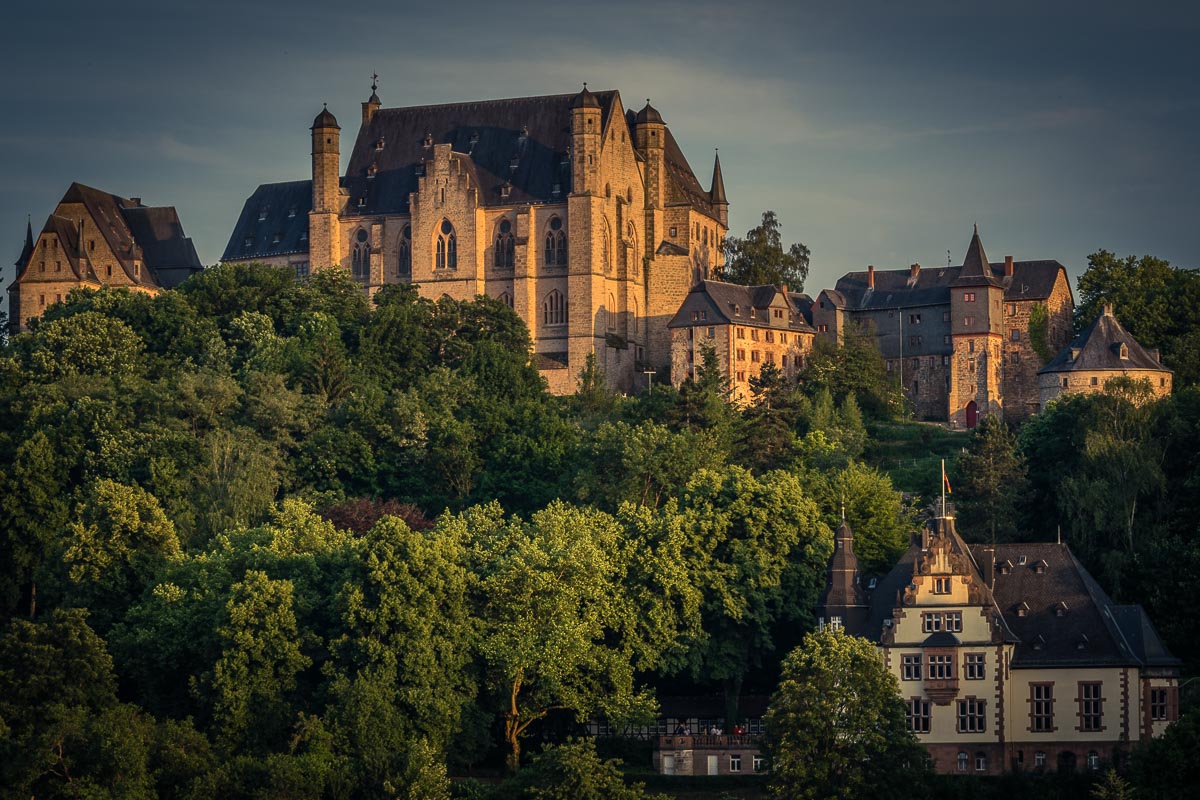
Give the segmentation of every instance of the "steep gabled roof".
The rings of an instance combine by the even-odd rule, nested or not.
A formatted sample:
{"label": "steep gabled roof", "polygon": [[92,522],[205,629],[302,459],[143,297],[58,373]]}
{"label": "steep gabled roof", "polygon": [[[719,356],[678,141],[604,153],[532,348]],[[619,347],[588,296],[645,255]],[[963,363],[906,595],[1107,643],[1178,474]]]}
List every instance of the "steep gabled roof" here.
{"label": "steep gabled roof", "polygon": [[27,219],[27,230],[24,244],[20,255],[15,263],[17,276],[19,277],[28,264],[32,255],[34,248],[34,243],[32,235],[31,221]]}
{"label": "steep gabled roof", "polygon": [[[1079,371],[1115,371],[1144,370],[1160,372],[1170,372],[1159,361],[1127,332],[1112,313],[1111,308],[1106,306],[1100,316],[1049,362],[1038,373],[1053,373]],[[1121,359],[1121,345],[1125,346],[1127,358]]]}
{"label": "steep gabled roof", "polygon": [[783,295],[778,287],[771,285],[747,286],[711,280],[703,280],[692,287],[679,310],[669,323],[668,327],[686,327],[697,324],[692,312],[703,310],[709,313],[703,320],[712,323],[735,324],[765,328],[783,327],[772,325],[770,315],[750,316],[750,309],[767,309],[781,295],[789,308],[789,330],[807,333],[815,332],[791,299],[791,293]]}
{"label": "steep gabled roof", "polygon": [[[874,270],[875,289],[869,290],[867,271],[846,272],[837,282],[835,291],[840,295],[848,310],[864,310],[941,305],[950,303],[950,290],[959,284],[963,266],[921,267],[915,281],[912,280],[911,269],[887,270]],[[1004,285],[1004,301],[1045,300],[1051,295],[1060,273],[1065,276],[1065,266],[1054,260],[1014,261],[1014,273],[1011,279],[1004,277],[1004,263],[989,264],[995,285]]]}
{"label": "steep gabled roof", "polygon": [[962,267],[955,282],[955,286],[965,286],[988,285],[998,286],[1003,284],[992,274],[976,225],[967,250]]}
{"label": "steep gabled roof", "polygon": [[222,256],[222,261],[245,260],[308,252],[308,234],[309,214],[312,208],[312,193],[311,180],[260,185],[246,201]]}

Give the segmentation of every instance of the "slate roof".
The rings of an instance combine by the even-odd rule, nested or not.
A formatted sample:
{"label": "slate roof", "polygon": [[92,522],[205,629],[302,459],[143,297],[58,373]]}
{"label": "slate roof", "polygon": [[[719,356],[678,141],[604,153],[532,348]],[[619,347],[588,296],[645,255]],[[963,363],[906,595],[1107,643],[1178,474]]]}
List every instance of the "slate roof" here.
{"label": "slate roof", "polygon": [[[743,325],[766,328],[779,328],[784,326],[773,325],[768,314],[750,317],[748,308],[764,309],[769,307],[779,292],[778,287],[771,285],[746,286],[705,279],[693,286],[676,314],[668,324],[668,328],[687,327],[695,324],[692,311],[703,310],[708,312],[706,322]],[[793,293],[788,292],[785,298],[790,307],[788,329],[799,332],[816,333],[792,300]],[[735,307],[741,309],[741,316],[735,314]]]}
{"label": "slate roof", "polygon": [[260,185],[246,202],[222,257],[222,261],[252,259],[308,252],[308,216],[312,207],[311,180]]}
{"label": "slate roof", "polygon": [[[1152,353],[1148,351],[1127,332],[1112,313],[1110,306],[1105,308],[1101,315],[1048,363],[1038,373],[1056,373],[1078,371],[1113,371],[1146,370],[1161,372],[1169,372]],[[1119,356],[1122,343],[1126,346],[1128,358],[1123,359]]]}
{"label": "slate roof", "polygon": [[[185,235],[175,207],[148,207],[135,200],[118,196],[78,183],[72,183],[58,205],[81,204],[87,211],[88,218],[84,220],[84,236],[91,237],[98,231],[132,282],[155,288],[174,285],[179,274],[203,270],[191,239]],[[80,258],[79,221],[51,214],[41,232],[55,234],[63,244],[62,251],[75,277],[81,280],[97,280],[88,258]],[[140,259],[147,268],[139,278],[134,268],[134,261]],[[162,273],[171,273],[171,277],[165,278]],[[27,255],[23,266],[27,266],[29,260]]]}
{"label": "slate roof", "polygon": [[[1014,666],[1150,665],[1173,666],[1181,663],[1170,655],[1140,606],[1115,604],[1065,545],[1050,543],[997,544],[995,555],[997,564],[1012,563],[1007,575],[996,570],[993,595],[1008,624],[1018,638],[1013,660]],[[971,545],[977,559],[986,557],[983,545]],[[1023,602],[1029,606],[1025,616],[1019,616],[1017,609]],[[1046,565],[1040,573],[1034,567],[1041,562]],[[1060,603],[1065,603],[1062,615],[1057,612]]]}
{"label": "slate roof", "polygon": [[1003,283],[992,273],[976,226],[960,271],[959,276],[955,281],[955,286],[967,286],[986,285],[999,286]]}

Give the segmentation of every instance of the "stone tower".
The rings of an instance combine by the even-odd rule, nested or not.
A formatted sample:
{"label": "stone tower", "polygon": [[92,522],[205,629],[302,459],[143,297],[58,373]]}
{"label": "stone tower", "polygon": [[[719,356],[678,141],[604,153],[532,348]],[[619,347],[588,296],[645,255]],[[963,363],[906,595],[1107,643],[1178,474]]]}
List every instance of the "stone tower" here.
{"label": "stone tower", "polygon": [[948,417],[951,422],[973,428],[981,416],[1002,413],[1002,404],[1003,284],[993,273],[983,248],[976,225],[966,254],[960,276],[952,283],[950,309],[952,355],[948,381]]}
{"label": "stone tower", "polygon": [[651,106],[648,98],[646,104],[636,116],[634,130],[635,147],[645,162],[646,242],[659,242],[663,237],[666,180],[664,160],[665,134],[665,124],[659,112]]}
{"label": "stone tower", "polygon": [[339,144],[340,128],[335,117],[325,108],[315,119],[311,128],[312,138],[312,183],[313,201],[309,219],[309,237],[310,265],[313,270],[341,266],[341,257],[339,215],[342,209],[342,202],[340,186],[340,155]]}

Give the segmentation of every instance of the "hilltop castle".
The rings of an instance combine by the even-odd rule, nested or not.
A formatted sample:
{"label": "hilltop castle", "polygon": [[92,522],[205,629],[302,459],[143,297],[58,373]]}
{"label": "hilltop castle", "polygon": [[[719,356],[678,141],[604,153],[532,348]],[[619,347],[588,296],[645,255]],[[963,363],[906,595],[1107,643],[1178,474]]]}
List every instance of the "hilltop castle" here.
{"label": "hilltop castle", "polygon": [[371,97],[362,104],[360,125],[344,175],[341,171],[340,125],[326,108],[312,122],[312,180],[259,186],[246,202],[221,261],[260,262],[294,268],[300,275],[331,266],[346,268],[371,294],[387,283],[416,283],[425,297],[466,300],[485,294],[511,306],[530,328],[535,361],[554,393],[571,392],[589,354],[594,354],[616,389],[629,391],[643,383],[642,369],[666,370],[671,359],[668,325],[691,287],[722,263],[729,210],[718,159],[708,190],[701,186],[661,115],[648,103],[638,112],[627,110],[616,90],[547,96],[403,108],[384,108],[373,84]]}

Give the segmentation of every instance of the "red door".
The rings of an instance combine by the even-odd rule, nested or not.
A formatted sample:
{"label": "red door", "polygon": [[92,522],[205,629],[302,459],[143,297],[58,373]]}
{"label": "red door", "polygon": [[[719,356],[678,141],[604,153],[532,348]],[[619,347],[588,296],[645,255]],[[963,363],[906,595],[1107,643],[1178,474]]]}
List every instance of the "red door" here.
{"label": "red door", "polygon": [[977,405],[975,401],[971,401],[966,408],[966,424],[968,428],[974,428],[977,424]]}

